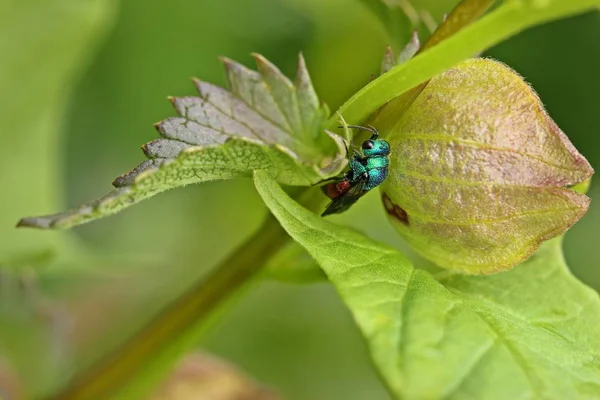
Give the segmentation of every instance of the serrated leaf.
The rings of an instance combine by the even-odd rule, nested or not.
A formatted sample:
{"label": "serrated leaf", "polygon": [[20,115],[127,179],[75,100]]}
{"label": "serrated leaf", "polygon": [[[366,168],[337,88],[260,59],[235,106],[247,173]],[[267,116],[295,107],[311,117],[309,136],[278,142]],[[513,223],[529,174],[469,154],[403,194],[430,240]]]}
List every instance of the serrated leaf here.
{"label": "serrated leaf", "polygon": [[600,396],[600,304],[598,294],[575,279],[568,270],[562,257],[559,238],[548,242],[528,261],[510,271],[491,276],[444,275],[437,281],[428,273],[414,268],[406,258],[395,250],[375,242],[349,229],[332,224],[304,209],[294,202],[264,172],[256,172],[255,184],[264,201],[287,232],[313,256],[323,269],[352,313],[367,342],[375,366],[395,397],[401,399],[506,399],[510,398],[561,399],[594,399]]}
{"label": "serrated leaf", "polygon": [[223,60],[231,87],[229,91],[209,83],[195,80],[199,95],[170,99],[180,116],[167,119],[155,125],[162,138],[143,145],[143,151],[149,159],[112,182],[116,189],[102,198],[63,213],[22,219],[18,225],[40,228],[67,228],[109,215],[163,191],[193,183],[250,176],[253,171],[262,169],[270,171],[277,181],[289,185],[310,185],[338,173],[346,164],[344,143],[340,137],[323,129],[329,114],[328,108],[320,103],[312,86],[303,58],[299,56],[298,71],[294,84],[275,67],[260,55],[255,55],[259,72],[253,71],[228,59]]}

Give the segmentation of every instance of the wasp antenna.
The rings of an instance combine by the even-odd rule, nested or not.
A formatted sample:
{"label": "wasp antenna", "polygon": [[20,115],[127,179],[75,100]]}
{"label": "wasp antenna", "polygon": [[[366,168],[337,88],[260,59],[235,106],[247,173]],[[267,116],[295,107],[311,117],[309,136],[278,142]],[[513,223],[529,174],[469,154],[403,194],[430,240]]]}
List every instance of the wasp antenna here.
{"label": "wasp antenna", "polygon": [[[379,134],[378,130],[374,127],[370,125],[366,127],[357,125],[347,125],[348,128],[355,129],[364,130],[369,132],[373,135],[371,139],[376,139],[379,135]],[[340,128],[343,128],[341,125]]]}
{"label": "wasp antenna", "polygon": [[375,140],[379,136],[379,132],[378,131],[374,126],[370,125],[368,125],[369,130],[372,134],[371,140]]}

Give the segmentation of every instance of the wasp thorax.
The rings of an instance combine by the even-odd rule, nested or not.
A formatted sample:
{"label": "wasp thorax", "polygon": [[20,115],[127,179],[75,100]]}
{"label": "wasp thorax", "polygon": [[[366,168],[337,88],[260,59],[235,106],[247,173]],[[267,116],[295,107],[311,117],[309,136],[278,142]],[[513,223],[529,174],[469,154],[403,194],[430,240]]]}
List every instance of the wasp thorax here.
{"label": "wasp thorax", "polygon": [[572,191],[568,187],[588,179],[594,172],[589,164],[546,113],[538,97],[517,73],[501,63],[486,59],[474,59],[465,62],[431,80],[412,105],[393,126],[389,138],[391,147],[389,177],[382,185],[384,205],[388,215],[400,233],[418,252],[445,268],[461,270],[468,273],[489,273],[509,269],[525,259],[545,240],[562,234],[586,212],[590,200],[584,195]]}

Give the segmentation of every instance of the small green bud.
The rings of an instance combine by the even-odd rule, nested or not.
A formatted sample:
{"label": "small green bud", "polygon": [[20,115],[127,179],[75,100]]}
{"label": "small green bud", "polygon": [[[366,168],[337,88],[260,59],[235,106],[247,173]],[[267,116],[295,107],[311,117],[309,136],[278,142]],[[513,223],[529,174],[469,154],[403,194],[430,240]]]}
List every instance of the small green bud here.
{"label": "small green bud", "polygon": [[388,139],[391,145],[390,174],[382,186],[382,195],[385,208],[396,229],[419,253],[443,267],[473,274],[485,274],[510,269],[528,257],[543,241],[562,234],[586,213],[590,199],[568,187],[584,181],[593,174],[593,169],[547,114],[536,94],[517,73],[501,63],[487,59],[471,59],[432,79],[410,107],[400,117],[391,130]]}

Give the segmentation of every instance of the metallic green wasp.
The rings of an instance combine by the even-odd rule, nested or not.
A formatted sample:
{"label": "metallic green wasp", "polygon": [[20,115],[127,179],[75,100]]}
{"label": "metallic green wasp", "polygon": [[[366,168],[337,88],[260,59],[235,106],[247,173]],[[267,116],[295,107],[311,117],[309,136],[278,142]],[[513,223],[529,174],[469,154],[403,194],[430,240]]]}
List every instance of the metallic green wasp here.
{"label": "metallic green wasp", "polygon": [[362,152],[354,150],[354,154],[349,160],[349,169],[344,175],[330,179],[334,181],[321,187],[323,193],[332,200],[325,210],[321,215],[324,216],[343,212],[350,208],[356,201],[370,190],[381,184],[387,177],[389,173],[389,161],[390,147],[388,142],[382,139],[378,139],[379,133],[373,126],[366,127],[350,125],[347,128],[361,129],[371,132],[372,136],[361,144]]}

